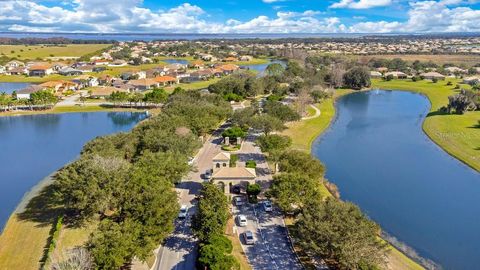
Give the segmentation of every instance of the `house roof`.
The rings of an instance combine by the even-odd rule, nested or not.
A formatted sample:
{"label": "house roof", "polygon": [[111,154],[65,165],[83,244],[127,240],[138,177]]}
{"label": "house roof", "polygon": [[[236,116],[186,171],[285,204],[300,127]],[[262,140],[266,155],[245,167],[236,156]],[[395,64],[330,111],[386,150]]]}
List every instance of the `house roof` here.
{"label": "house roof", "polygon": [[94,96],[108,96],[112,94],[114,92],[128,92],[127,90],[119,88],[111,87],[96,87],[91,90],[91,95]]}
{"label": "house roof", "polygon": [[46,70],[52,68],[48,65],[40,64],[36,64],[31,66],[30,65],[29,70]]}
{"label": "house roof", "polygon": [[176,82],[176,78],[175,78],[171,76],[158,76],[160,77],[156,77],[152,80],[155,80],[157,82],[162,82],[160,83],[167,82]]}
{"label": "house roof", "polygon": [[40,85],[40,86],[50,88],[57,87],[55,86],[61,85],[65,82],[61,81],[48,81],[46,82],[45,82],[41,84]]}
{"label": "house roof", "polygon": [[222,65],[218,67],[220,69],[224,71],[233,71],[238,69],[240,68],[236,65],[232,64],[224,64],[226,65]]}
{"label": "house roof", "polygon": [[221,152],[217,154],[212,160],[230,160],[230,153]]}
{"label": "house roof", "polygon": [[441,78],[445,77],[445,76],[437,72],[426,72],[428,73],[424,73],[420,74],[420,76],[427,77],[443,77]]}
{"label": "house roof", "polygon": [[147,79],[144,79],[132,80],[128,82],[129,84],[137,86],[150,86],[158,84],[158,82],[153,79],[145,78]]}
{"label": "house roof", "polygon": [[43,90],[43,87],[42,87],[38,85],[31,85],[21,90],[17,91],[17,94],[29,94]]}
{"label": "house roof", "polygon": [[255,169],[251,168],[239,167],[224,167],[215,172],[212,176],[213,179],[217,178],[222,179],[231,179],[233,180],[241,178],[243,179],[245,178],[249,178],[253,179],[257,176],[256,175]]}

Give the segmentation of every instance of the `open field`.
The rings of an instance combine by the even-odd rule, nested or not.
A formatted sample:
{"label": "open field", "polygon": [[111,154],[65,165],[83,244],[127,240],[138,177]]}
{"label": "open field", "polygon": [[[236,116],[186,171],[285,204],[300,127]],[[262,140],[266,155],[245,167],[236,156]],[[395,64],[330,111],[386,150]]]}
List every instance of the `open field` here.
{"label": "open field", "polygon": [[476,64],[480,64],[480,55],[435,55],[431,54],[427,55],[421,55],[409,54],[405,55],[401,54],[399,55],[378,55],[358,56],[358,59],[365,61],[367,61],[372,58],[380,58],[389,59],[400,58],[406,61],[412,62],[416,60],[423,61],[431,61],[440,65],[448,63],[452,63],[458,65],[465,64],[463,65],[472,66]]}
{"label": "open field", "polygon": [[182,83],[171,86],[165,87],[165,90],[168,92],[173,92],[174,89],[178,87],[180,87],[186,90],[196,90],[201,89],[208,88],[209,85],[214,83],[220,80],[220,78],[215,78],[205,81],[201,81],[190,83]]}
{"label": "open field", "polygon": [[36,83],[42,83],[47,81],[60,80],[66,80],[75,78],[73,77],[68,77],[57,74],[47,75],[49,76],[39,77],[31,77],[23,75],[0,75],[0,82],[17,82]]}
{"label": "open field", "polygon": [[80,57],[84,55],[92,53],[110,46],[110,44],[71,44],[67,45],[61,45],[57,46],[53,45],[0,45],[0,55],[4,55],[11,58],[16,58],[21,60],[28,59],[33,60],[39,58],[43,59],[50,57]]}
{"label": "open field", "polygon": [[[430,81],[423,81],[413,82],[410,80],[395,80],[389,81],[373,80],[373,88],[400,90],[412,91],[426,95],[429,99],[432,105],[430,112],[423,124],[423,130],[433,141],[450,154],[480,172],[480,130],[477,125],[480,118],[480,111],[468,112],[463,115],[437,113],[438,109],[448,104],[448,96],[455,94],[458,90],[453,89],[456,84],[461,81],[454,79],[449,79],[446,81],[439,81],[437,84]],[[452,81],[453,86],[446,86],[448,80]],[[462,87],[467,88],[468,86],[462,84]]]}

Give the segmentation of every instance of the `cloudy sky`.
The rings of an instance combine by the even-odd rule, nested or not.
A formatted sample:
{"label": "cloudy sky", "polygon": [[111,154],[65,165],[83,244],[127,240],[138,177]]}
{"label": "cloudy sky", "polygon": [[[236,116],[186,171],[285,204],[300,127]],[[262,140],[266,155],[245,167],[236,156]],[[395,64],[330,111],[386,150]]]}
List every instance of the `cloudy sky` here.
{"label": "cloudy sky", "polygon": [[26,31],[37,32],[92,32],[113,33],[136,32],[163,33],[347,33],[351,32],[368,33],[411,32],[480,32],[480,0],[438,0],[434,1],[414,0],[189,0],[167,0],[163,1],[145,0],[33,0],[26,1],[13,0],[0,0],[0,31],[22,32]]}

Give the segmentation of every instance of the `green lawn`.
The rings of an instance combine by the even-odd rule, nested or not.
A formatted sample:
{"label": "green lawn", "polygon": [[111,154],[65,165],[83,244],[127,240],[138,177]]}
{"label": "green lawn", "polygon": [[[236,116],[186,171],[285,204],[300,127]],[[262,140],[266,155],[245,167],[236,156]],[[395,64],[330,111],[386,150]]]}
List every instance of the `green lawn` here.
{"label": "green lawn", "polygon": [[[448,96],[455,94],[458,90],[453,89],[456,84],[461,81],[457,79],[449,79],[446,81],[441,81],[434,83],[427,81],[395,80],[389,81],[373,80],[372,88],[403,90],[415,92],[423,94],[427,96],[432,104],[431,113],[426,119],[423,125],[424,131],[430,138],[447,152],[478,171],[480,171],[480,130],[477,125],[480,118],[480,111],[468,112],[463,115],[450,114],[446,115],[436,113],[439,108],[448,104]],[[453,86],[446,86],[447,81],[452,81]],[[465,84],[460,86],[468,88]]]}
{"label": "green lawn", "polygon": [[27,59],[31,59],[31,60],[39,58],[43,59],[50,57],[80,57],[84,55],[92,53],[110,46],[110,44],[70,44],[68,45],[62,45],[58,46],[50,45],[0,45],[0,55],[4,55],[11,58],[16,58],[22,60]]}
{"label": "green lawn", "polygon": [[[46,76],[42,77],[30,77],[22,75],[0,75],[0,82],[19,82],[36,83],[40,83],[48,81],[57,80],[66,80],[74,78],[75,77],[67,77],[62,75],[56,74]],[[0,91],[1,93],[1,88]]]}

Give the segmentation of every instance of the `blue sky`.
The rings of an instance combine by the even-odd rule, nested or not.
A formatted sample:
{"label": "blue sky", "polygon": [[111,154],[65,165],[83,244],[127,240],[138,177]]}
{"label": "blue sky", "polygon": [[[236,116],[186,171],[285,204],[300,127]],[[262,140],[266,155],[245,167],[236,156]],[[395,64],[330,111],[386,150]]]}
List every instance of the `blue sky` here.
{"label": "blue sky", "polygon": [[0,31],[67,32],[105,32],[196,33],[344,33],[355,32],[359,33],[434,32],[480,32],[480,0],[242,0],[218,0],[214,1],[202,0],[170,0],[166,1],[138,0],[4,0],[0,2]]}

